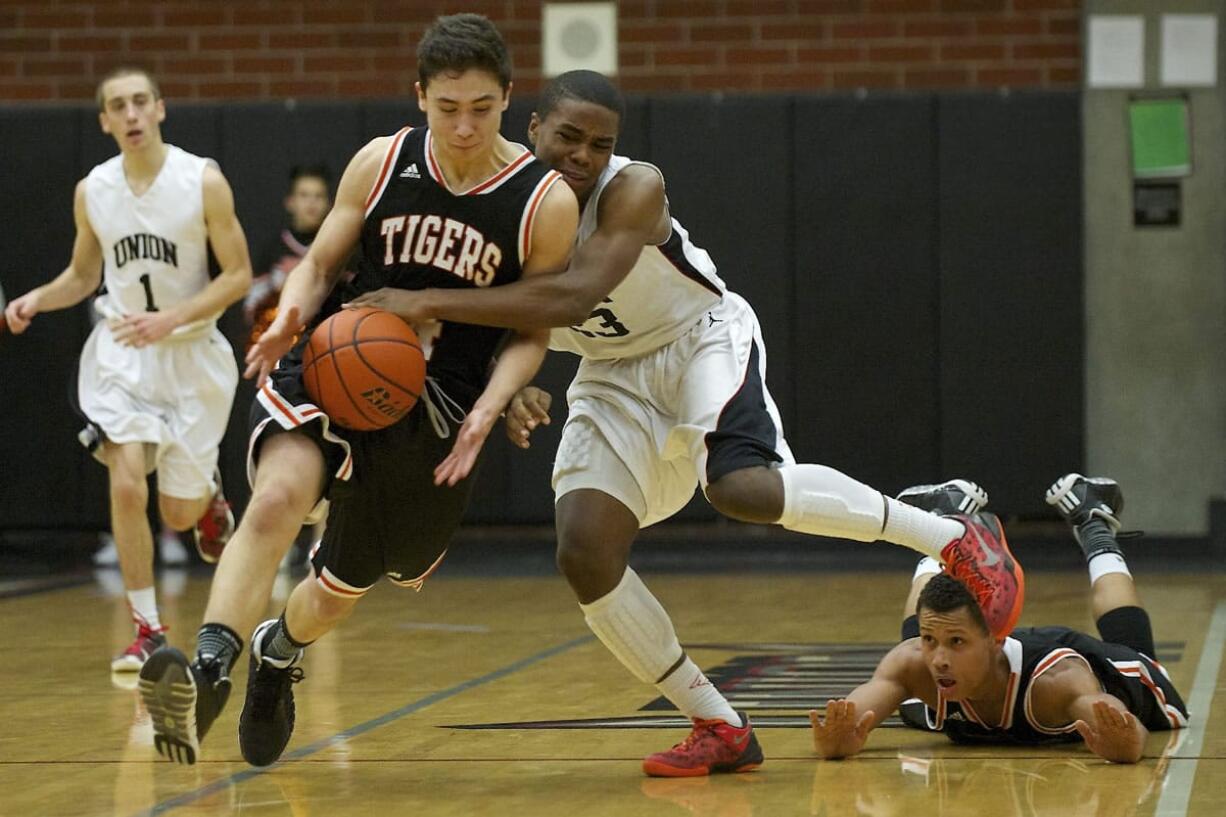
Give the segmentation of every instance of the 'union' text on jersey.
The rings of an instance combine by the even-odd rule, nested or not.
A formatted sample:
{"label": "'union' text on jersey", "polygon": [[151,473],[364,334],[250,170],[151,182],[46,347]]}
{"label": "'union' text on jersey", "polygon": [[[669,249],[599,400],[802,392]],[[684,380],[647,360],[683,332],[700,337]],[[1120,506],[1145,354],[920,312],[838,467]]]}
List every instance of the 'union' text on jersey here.
{"label": "'union' text on jersey", "polygon": [[122,268],[128,261],[138,259],[149,259],[164,262],[178,268],[177,248],[174,242],[155,235],[144,233],[139,233],[124,237],[117,241],[113,247],[116,268]]}
{"label": "'union' text on jersey", "polygon": [[503,252],[497,244],[487,239],[481,231],[458,220],[437,215],[408,214],[382,218],[379,231],[385,240],[384,266],[407,264],[430,265],[451,273],[478,286],[489,286],[493,281],[503,258]]}

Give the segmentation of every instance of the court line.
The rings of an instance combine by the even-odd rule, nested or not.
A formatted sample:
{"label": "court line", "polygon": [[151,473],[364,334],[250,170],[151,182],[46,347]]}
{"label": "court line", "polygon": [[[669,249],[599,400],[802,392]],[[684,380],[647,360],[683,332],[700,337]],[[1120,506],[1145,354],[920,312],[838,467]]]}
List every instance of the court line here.
{"label": "court line", "polygon": [[1189,761],[1171,764],[1154,813],[1155,817],[1185,817],[1196,775],[1200,752],[1220,669],[1226,637],[1226,602],[1218,602],[1213,614],[1198,664],[1190,697],[1187,701],[1191,721],[1182,742],[1169,757]]}
{"label": "court line", "polygon": [[317,741],[287,754],[275,764],[261,768],[253,768],[238,772],[194,790],[161,802],[146,810],[137,813],[134,817],[154,817],[275,769],[286,762],[306,757],[326,748],[373,730],[446,699],[479,686],[498,680],[532,665],[594,640],[595,636],[589,634],[571,640],[515,662],[507,666],[432,694],[331,736]]}

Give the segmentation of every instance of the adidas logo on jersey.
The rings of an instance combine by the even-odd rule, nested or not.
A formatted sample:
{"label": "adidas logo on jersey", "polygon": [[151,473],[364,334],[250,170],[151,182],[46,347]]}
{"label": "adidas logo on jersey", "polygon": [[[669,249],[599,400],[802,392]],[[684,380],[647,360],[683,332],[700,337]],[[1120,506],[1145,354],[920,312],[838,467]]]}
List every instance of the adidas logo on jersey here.
{"label": "adidas logo on jersey", "polygon": [[416,163],[412,163],[399,174],[400,178],[415,179],[420,179],[421,176]]}

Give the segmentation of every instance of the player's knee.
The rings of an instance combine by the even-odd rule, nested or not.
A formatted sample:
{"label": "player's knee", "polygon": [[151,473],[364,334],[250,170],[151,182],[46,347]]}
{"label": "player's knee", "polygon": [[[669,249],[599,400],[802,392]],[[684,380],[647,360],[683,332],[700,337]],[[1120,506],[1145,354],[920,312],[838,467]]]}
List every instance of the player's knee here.
{"label": "player's knee", "polygon": [[255,527],[257,532],[261,530],[283,527],[288,518],[293,518],[297,521],[301,521],[310,509],[309,500],[302,486],[291,484],[287,481],[273,481],[260,484],[254,492],[244,515],[244,524]]}
{"label": "player's knee", "polygon": [[706,491],[706,497],[713,508],[723,515],[739,521],[755,523],[772,523],[777,521],[783,513],[783,493],[782,480],[774,470],[766,467],[751,467],[729,472],[708,485]]}
{"label": "player's knee", "polygon": [[625,572],[630,544],[616,541],[607,534],[589,529],[576,535],[566,536],[560,533],[556,559],[558,567],[581,602],[587,603],[603,596],[616,587]]}
{"label": "player's knee", "polygon": [[559,570],[566,578],[572,582],[580,580],[591,572],[598,562],[597,555],[597,549],[588,541],[583,538],[567,537],[559,530],[559,538],[556,556],[556,563]]}
{"label": "player's knee", "polygon": [[110,495],[112,503],[118,508],[127,511],[143,512],[148,500],[148,488],[143,476],[138,479],[122,472],[112,471],[110,478]]}
{"label": "player's knee", "polygon": [[180,500],[163,498],[159,498],[159,510],[163,522],[172,529],[178,531],[187,530],[195,526],[200,516],[197,510],[196,503],[187,502]]}
{"label": "player's knee", "polygon": [[309,597],[310,601],[310,612],[318,622],[326,624],[336,624],[348,617],[355,607],[358,599],[352,598],[342,598],[324,590],[318,583],[314,583]]}

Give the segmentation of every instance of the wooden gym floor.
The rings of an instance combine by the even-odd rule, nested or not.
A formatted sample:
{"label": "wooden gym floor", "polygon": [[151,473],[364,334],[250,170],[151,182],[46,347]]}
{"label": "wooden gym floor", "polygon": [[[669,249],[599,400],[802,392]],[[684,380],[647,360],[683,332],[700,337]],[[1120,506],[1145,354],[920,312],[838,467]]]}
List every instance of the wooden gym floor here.
{"label": "wooden gym floor", "polygon": [[[236,724],[244,693],[246,654],[237,670],[235,691],[195,767],[178,767],[156,758],[149,721],[135,691],[113,685],[107,662],[131,637],[114,570],[91,583],[0,599],[6,634],[0,669],[0,815],[380,815],[711,815],[722,817],[793,815],[1220,815],[1226,792],[1226,705],[1220,664],[1226,632],[1226,577],[1213,573],[1146,573],[1135,568],[1165,663],[1192,710],[1194,727],[1178,735],[1154,734],[1146,761],[1136,766],[1109,766],[1078,746],[1048,749],[954,747],[945,738],[895,727],[878,729],[861,757],[836,763],[816,761],[803,712],[867,677],[876,658],[895,640],[910,571],[647,572],[645,579],[668,608],[693,656],[756,722],[768,762],[756,773],[694,780],[652,780],[641,775],[639,758],[683,738],[687,730],[650,688],[635,681],[589,634],[562,578],[550,574],[493,576],[443,570],[418,594],[386,585],[375,589],[347,624],[311,648],[297,692],[298,726],[283,762],[263,771],[246,766],[238,752]],[[1092,631],[1084,570],[1030,571],[1024,624],[1059,623]],[[206,598],[208,577],[163,572],[158,589],[173,643],[190,651]]]}

